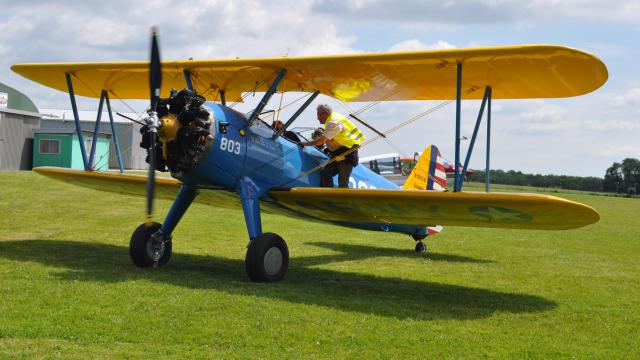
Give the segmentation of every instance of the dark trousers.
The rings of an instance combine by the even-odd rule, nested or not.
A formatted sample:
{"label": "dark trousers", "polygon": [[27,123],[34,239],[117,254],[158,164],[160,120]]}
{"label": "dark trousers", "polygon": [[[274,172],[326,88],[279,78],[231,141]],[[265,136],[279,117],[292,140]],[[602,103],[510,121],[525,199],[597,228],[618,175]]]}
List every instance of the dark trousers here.
{"label": "dark trousers", "polygon": [[[333,161],[323,168],[321,174],[321,187],[333,187],[333,176],[338,175],[339,188],[349,188],[349,178],[353,169],[358,163],[358,149],[356,149],[344,157],[346,158],[341,161]],[[332,159],[341,154],[350,150],[349,148],[341,147],[330,153]]]}

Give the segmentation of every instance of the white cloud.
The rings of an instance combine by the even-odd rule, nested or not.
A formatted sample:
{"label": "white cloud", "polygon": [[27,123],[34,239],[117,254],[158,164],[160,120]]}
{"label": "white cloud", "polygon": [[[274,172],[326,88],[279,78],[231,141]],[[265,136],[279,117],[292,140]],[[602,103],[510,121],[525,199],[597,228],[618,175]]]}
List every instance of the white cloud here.
{"label": "white cloud", "polygon": [[595,120],[588,120],[584,122],[584,128],[587,130],[597,132],[622,132],[620,133],[629,132],[633,132],[640,133],[640,121],[622,120],[606,118],[603,118]]}
{"label": "white cloud", "polygon": [[392,1],[374,0],[315,0],[313,8],[317,11],[343,18],[347,18],[352,21],[391,21],[409,23],[427,23],[431,22],[440,23],[486,23],[512,21],[526,10],[519,7],[519,2],[497,1],[435,1],[401,0]]}
{"label": "white cloud", "polygon": [[433,50],[450,49],[455,48],[455,46],[445,41],[440,40],[435,43],[431,44],[427,44],[417,39],[411,39],[402,41],[395,44],[390,47],[389,51],[394,52],[410,51],[427,50]]}
{"label": "white cloud", "polygon": [[432,23],[458,25],[502,23],[528,23],[553,21],[559,18],[567,18],[590,21],[619,21],[637,24],[640,20],[637,15],[640,11],[640,3],[636,0],[624,0],[616,1],[615,5],[608,1],[596,0],[533,0],[525,2],[518,0],[464,0],[450,1],[398,0],[394,1],[374,0],[316,0],[313,7],[318,11],[354,21],[394,21],[423,26]]}
{"label": "white cloud", "polygon": [[640,3],[636,0],[624,0],[616,1],[615,4],[609,1],[597,0],[538,0],[528,2],[527,7],[532,11],[535,16],[556,18],[560,17],[589,20],[595,20],[600,21],[604,20],[611,21],[622,21],[632,23],[638,23],[640,20],[637,15],[640,11]]}
{"label": "white cloud", "polygon": [[103,18],[98,18],[89,23],[81,23],[79,27],[78,36],[78,41],[86,44],[90,46],[115,46],[129,43],[133,37],[137,36],[137,28],[131,25]]}
{"label": "white cloud", "polygon": [[579,119],[572,119],[568,110],[563,106],[540,99],[532,100],[501,101],[496,103],[500,105],[492,108],[496,118],[503,118],[508,119],[504,125],[502,131],[511,135],[530,136],[539,136],[574,129],[579,126]]}
{"label": "white cloud", "polygon": [[613,103],[617,106],[640,106],[640,87],[636,87],[629,89],[626,93],[613,96]]}
{"label": "white cloud", "polygon": [[618,161],[628,157],[633,157],[637,158],[640,157],[640,144],[636,143],[637,144],[615,145],[610,145],[606,146],[601,149],[601,155],[614,158]]}
{"label": "white cloud", "polygon": [[[341,35],[332,21],[311,11],[309,3],[292,0],[271,3],[254,0],[222,1],[189,1],[183,2],[114,0],[109,2],[76,2],[72,1],[40,2],[22,2],[23,6],[9,5],[10,17],[0,16],[0,67],[6,71],[12,64],[28,62],[67,62],[145,60],[148,56],[149,29],[153,25],[159,24],[161,54],[164,60],[193,58],[197,59],[284,56],[352,53],[356,51],[352,46],[357,39],[354,35]],[[33,98],[38,107],[59,107],[68,100],[65,94],[44,88],[7,71],[2,81],[23,91]],[[93,100],[79,98],[81,107],[94,107]]]}

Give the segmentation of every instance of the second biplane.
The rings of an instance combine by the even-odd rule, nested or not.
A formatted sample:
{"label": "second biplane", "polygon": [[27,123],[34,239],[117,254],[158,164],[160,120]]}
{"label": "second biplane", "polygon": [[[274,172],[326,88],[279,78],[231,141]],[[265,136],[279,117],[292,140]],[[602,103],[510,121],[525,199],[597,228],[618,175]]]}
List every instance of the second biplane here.
{"label": "second biplane", "polygon": [[[462,192],[463,179],[485,107],[489,125],[492,99],[548,98],[577,96],[591,92],[604,84],[608,76],[605,65],[593,55],[563,46],[532,45],[334,56],[216,60],[161,61],[154,32],[150,62],[58,63],[20,64],[12,66],[12,70],[36,82],[69,93],[76,114],[75,95],[100,98],[100,113],[105,102],[112,122],[110,98],[152,100],[145,125],[144,145],[149,151],[150,170],[147,177],[121,173],[105,173],[90,171],[94,148],[87,154],[80,139],[86,171],[55,168],[36,168],[36,172],[68,182],[101,190],[140,195],[147,189],[147,220],[134,231],[130,241],[130,255],[136,266],[145,267],[166,265],[171,255],[173,231],[193,201],[242,209],[249,237],[245,261],[247,273],[252,281],[275,281],[283,279],[287,271],[289,254],[285,241],[275,233],[264,232],[261,223],[261,210],[319,220],[343,226],[404,233],[419,241],[417,250],[433,225],[444,225],[530,229],[570,229],[598,222],[599,214],[590,206],[551,196],[527,194]],[[427,148],[404,186],[400,187],[360,165],[352,172],[351,189],[320,188],[320,169],[331,159],[313,147],[302,148],[282,134],[320,93],[347,102],[411,100],[440,100],[456,102],[456,144],[455,163],[460,164],[460,112],[462,100],[483,100],[463,170],[455,169],[453,191],[429,191],[437,186],[437,148]],[[277,92],[307,92],[311,95],[277,133],[259,118],[270,98]],[[264,92],[263,98],[252,112],[243,114],[227,106],[226,99],[240,99],[245,92]],[[152,221],[153,200],[155,196],[174,200],[162,224]],[[184,87],[216,99],[208,102],[194,96],[183,98],[171,89]],[[155,178],[155,169],[170,170],[173,179]],[[183,122],[181,111],[191,112],[198,121]]]}

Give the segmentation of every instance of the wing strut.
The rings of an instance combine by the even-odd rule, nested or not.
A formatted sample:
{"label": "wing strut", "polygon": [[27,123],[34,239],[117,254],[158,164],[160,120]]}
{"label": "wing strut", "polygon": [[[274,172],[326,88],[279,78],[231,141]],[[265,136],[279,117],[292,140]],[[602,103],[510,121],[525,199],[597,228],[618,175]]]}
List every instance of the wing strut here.
{"label": "wing strut", "polygon": [[487,139],[486,158],[485,191],[489,193],[489,181],[490,143],[490,131],[491,111],[492,89],[490,86],[486,86],[483,98],[477,118],[471,141],[468,148],[463,168],[461,173],[459,169],[460,165],[460,146],[461,100],[462,63],[457,63],[456,99],[456,126],[454,176],[454,192],[460,192],[464,183],[464,177],[468,168],[469,163],[481,121],[484,114],[485,105],[487,108]]}
{"label": "wing strut", "polygon": [[76,131],[78,136],[79,142],[83,162],[84,170],[90,170],[87,157],[85,145],[79,118],[77,107],[75,99],[75,95],[72,82],[70,73],[66,73],[66,78],[68,89],[69,94],[75,121]]}
{"label": "wing strut", "polygon": [[121,174],[125,173],[124,172],[124,168],[121,150],[120,149],[118,138],[113,119],[113,114],[111,108],[110,100],[107,91],[103,90],[103,95],[104,95],[107,107],[110,123],[112,135],[114,141],[114,145],[118,159],[119,169]]}
{"label": "wing strut", "polygon": [[195,91],[194,90],[191,78],[191,72],[188,70],[184,69],[183,72],[183,77],[184,75],[186,85],[188,90],[193,91]]}
{"label": "wing strut", "polygon": [[490,191],[490,156],[491,122],[491,100],[492,90],[490,90],[489,95],[488,103],[487,122],[487,133],[486,138],[487,136],[486,142],[487,140],[486,149],[486,171],[485,175],[486,179],[485,190],[488,194]]}
{"label": "wing strut", "polygon": [[[117,134],[113,120],[113,116],[108,93],[104,88],[101,93],[96,121],[94,129],[92,145],[90,151],[89,157],[87,157],[86,147],[82,130],[80,124],[80,120],[77,107],[73,85],[70,73],[65,73],[66,80],[74,117],[75,125],[83,162],[84,170],[88,171],[93,170],[93,163],[96,147],[96,142],[99,137],[99,127],[104,103],[106,102],[111,128],[111,135],[113,139],[118,160],[120,171],[122,173],[124,172],[122,155],[120,149]],[[109,165],[107,164],[107,170]]]}
{"label": "wing strut", "polygon": [[271,97],[276,91],[279,84],[284,77],[286,73],[286,69],[281,69],[268,90],[263,97],[252,113],[250,117],[247,121],[249,128],[255,120],[262,111],[268,102]]}
{"label": "wing strut", "polygon": [[310,104],[320,93],[320,91],[315,91],[291,117],[283,126],[272,138],[274,140],[278,137],[282,135],[288,128]]}
{"label": "wing strut", "polygon": [[454,175],[454,192],[461,191],[458,187],[459,175],[460,153],[460,132],[461,110],[461,92],[462,70],[462,65],[459,61],[456,65],[457,69],[456,86],[456,118],[455,141],[455,152]]}
{"label": "wing strut", "polygon": [[[466,173],[477,135],[479,128],[484,112],[485,106],[491,99],[491,87],[487,86],[485,89],[485,91],[479,112],[477,118],[473,133],[466,156],[465,161],[462,172],[460,174],[459,185],[458,185],[461,190],[464,182],[464,177]],[[487,154],[488,157],[488,151]]]}

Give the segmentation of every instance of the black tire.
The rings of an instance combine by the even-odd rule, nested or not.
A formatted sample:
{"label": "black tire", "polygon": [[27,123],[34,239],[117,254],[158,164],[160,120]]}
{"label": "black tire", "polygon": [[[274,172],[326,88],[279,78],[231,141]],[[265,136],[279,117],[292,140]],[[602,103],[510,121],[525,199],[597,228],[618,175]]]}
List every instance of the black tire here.
{"label": "black tire", "polygon": [[129,248],[130,256],[134,264],[139,267],[159,267],[165,265],[170,259],[172,251],[172,245],[171,241],[165,242],[163,247],[160,252],[158,259],[154,259],[154,254],[151,248],[151,236],[159,230],[162,224],[155,222],[149,225],[143,223],[135,230],[131,237]]}
{"label": "black tire", "polygon": [[264,233],[252,240],[247,250],[245,261],[245,265],[247,273],[251,281],[256,282],[273,282],[282,280],[285,276],[288,268],[288,263],[289,255],[288,248],[284,240],[276,234],[272,233]]}
{"label": "black tire", "polygon": [[417,242],[415,247],[415,251],[419,253],[426,252],[427,250],[427,248],[425,244],[421,241]]}

